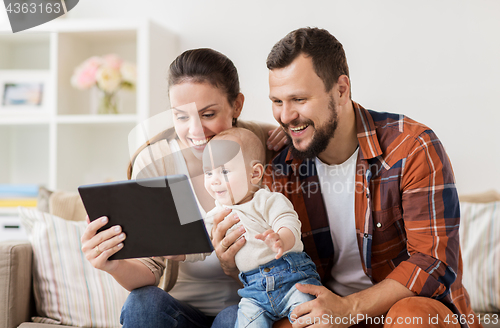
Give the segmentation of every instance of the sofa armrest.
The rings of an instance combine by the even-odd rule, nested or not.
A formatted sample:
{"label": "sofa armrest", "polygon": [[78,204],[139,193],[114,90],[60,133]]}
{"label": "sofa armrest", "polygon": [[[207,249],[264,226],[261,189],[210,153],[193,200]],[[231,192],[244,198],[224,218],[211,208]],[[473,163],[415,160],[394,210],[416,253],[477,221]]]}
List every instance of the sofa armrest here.
{"label": "sofa armrest", "polygon": [[26,321],[30,321],[30,306],[32,262],[32,249],[31,244],[27,241],[4,241],[0,243],[0,328],[14,328]]}

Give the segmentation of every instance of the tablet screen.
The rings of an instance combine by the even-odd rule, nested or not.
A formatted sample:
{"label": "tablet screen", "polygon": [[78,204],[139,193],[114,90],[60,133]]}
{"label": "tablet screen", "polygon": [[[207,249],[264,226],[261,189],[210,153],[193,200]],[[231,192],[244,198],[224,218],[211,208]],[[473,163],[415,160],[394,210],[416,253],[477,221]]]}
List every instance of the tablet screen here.
{"label": "tablet screen", "polygon": [[173,175],[163,177],[105,183],[80,186],[78,189],[87,212],[91,221],[107,215],[109,222],[98,231],[104,230],[116,225],[120,225],[127,236],[122,249],[110,257],[111,260],[118,259],[173,255],[210,252],[214,249],[209,238],[188,178],[184,175]]}

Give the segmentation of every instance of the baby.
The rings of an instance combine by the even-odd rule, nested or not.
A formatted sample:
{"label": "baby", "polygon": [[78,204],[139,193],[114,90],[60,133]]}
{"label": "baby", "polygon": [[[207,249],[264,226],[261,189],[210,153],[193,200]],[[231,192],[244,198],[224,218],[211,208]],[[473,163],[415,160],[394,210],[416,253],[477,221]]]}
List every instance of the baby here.
{"label": "baby", "polygon": [[[239,128],[233,128],[220,133],[209,142],[203,154],[203,167],[205,175],[205,188],[215,200],[216,207],[208,213],[205,222],[208,231],[211,235],[214,215],[225,208],[230,208],[239,215],[240,223],[232,227],[227,233],[238,228],[241,223],[245,228],[246,243],[235,256],[235,261],[240,273],[239,277],[244,287],[237,292],[242,298],[239,305],[236,327],[272,327],[273,322],[285,317],[290,317],[292,311],[298,305],[314,299],[314,296],[300,292],[295,287],[295,283],[321,285],[315,265],[303,250],[301,239],[301,224],[291,202],[281,193],[271,192],[260,184],[264,173],[264,148],[257,136],[248,130]],[[185,261],[194,261],[203,260],[208,254],[188,254]]]}

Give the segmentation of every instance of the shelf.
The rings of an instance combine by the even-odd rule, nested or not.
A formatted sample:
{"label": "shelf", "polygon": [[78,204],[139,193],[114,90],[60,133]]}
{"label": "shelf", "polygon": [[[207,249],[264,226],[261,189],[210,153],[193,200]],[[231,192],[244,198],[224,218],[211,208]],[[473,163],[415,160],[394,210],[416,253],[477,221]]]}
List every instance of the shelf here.
{"label": "shelf", "polygon": [[137,115],[125,114],[110,114],[108,115],[60,115],[56,117],[56,122],[59,124],[108,124],[137,123]]}
{"label": "shelf", "polygon": [[0,183],[11,183],[20,184],[24,183],[44,185],[48,185],[49,181],[49,125],[43,125],[37,124],[33,125],[27,124],[17,124],[9,126],[5,125],[0,126],[0,155]]}
{"label": "shelf", "polygon": [[18,209],[16,206],[15,208],[11,207],[0,207],[0,218],[4,217],[13,216],[17,216],[18,214]]}
{"label": "shelf", "polygon": [[18,115],[12,116],[4,116],[0,115],[0,126],[21,125],[42,125],[49,124],[50,122],[50,117],[48,116],[41,116],[39,117],[30,113],[30,115],[26,115],[22,116]]}
{"label": "shelf", "polygon": [[[66,190],[75,191],[79,185],[86,184],[117,180],[126,180],[126,170],[130,156],[128,146],[128,135],[135,125],[135,123],[128,124],[92,124],[88,125],[80,124],[64,124],[58,127],[57,153],[57,165],[58,169],[57,174],[58,188]],[[76,175],[75,172],[81,172]]]}
{"label": "shelf", "polygon": [[[57,78],[58,80],[58,94],[57,98],[58,104],[57,113],[61,115],[74,114],[85,114],[92,113],[92,109],[97,108],[97,94],[95,89],[85,90],[79,90],[70,85],[70,81],[76,67],[92,56],[101,56],[109,54],[116,54],[122,59],[129,62],[136,63],[138,71],[142,68],[137,64],[137,32],[132,30],[125,31],[100,32],[67,32],[59,33],[57,37],[57,57],[59,62]],[[137,113],[137,103],[135,93],[126,92],[120,89],[117,94],[118,99],[121,103],[120,110],[122,113],[133,114]]]}
{"label": "shelf", "polygon": [[84,19],[72,18],[74,19],[60,20],[54,20],[39,26],[33,28],[27,31],[34,33],[39,32],[69,32],[73,33],[84,32],[92,32],[115,31],[134,31],[144,29],[150,22],[145,19],[136,19],[132,20],[128,19]]}
{"label": "shelf", "polygon": [[20,221],[17,208],[16,208],[14,212],[4,215],[3,216],[0,210],[0,241],[15,240],[29,240],[26,232]]}
{"label": "shelf", "polygon": [[36,69],[49,69],[50,63],[50,35],[46,33],[16,34],[12,34],[12,32],[4,32],[0,31],[0,54],[0,69],[21,69],[25,70]]}
{"label": "shelf", "polygon": [[[17,72],[22,75],[21,82],[34,75],[36,70],[44,70],[46,85],[43,96],[46,101],[39,112],[32,108],[0,108],[0,183],[30,183],[45,186],[50,189],[57,190],[75,191],[78,186],[84,184],[126,179],[126,171],[130,155],[128,145],[129,135],[139,123],[168,108],[167,71],[169,65],[179,53],[177,37],[159,25],[147,20],[116,20],[112,19],[92,20],[57,19],[20,33],[12,33],[9,28],[0,26],[0,75],[2,70],[12,75]],[[116,53],[121,59],[137,64],[137,83],[135,93],[121,90],[116,93],[119,114],[97,115],[98,95],[95,87],[88,90],[77,90],[70,83],[75,68],[92,56],[101,56]]]}

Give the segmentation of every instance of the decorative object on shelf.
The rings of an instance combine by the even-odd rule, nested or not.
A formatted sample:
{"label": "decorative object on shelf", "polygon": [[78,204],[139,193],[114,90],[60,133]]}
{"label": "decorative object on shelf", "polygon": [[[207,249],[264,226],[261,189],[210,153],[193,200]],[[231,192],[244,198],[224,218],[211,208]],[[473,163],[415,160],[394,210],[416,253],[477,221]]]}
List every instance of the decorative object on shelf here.
{"label": "decorative object on shelf", "polygon": [[38,194],[39,186],[35,184],[0,184],[0,208],[4,208],[9,207],[14,208],[19,206],[30,207],[37,207],[37,198]]}
{"label": "decorative object on shelf", "polygon": [[47,92],[49,77],[49,72],[42,70],[0,70],[0,110],[2,114],[12,114],[16,115],[27,114],[27,112],[39,114],[44,113],[47,109]]}
{"label": "decorative object on shelf", "polygon": [[101,57],[95,56],[89,58],[76,68],[71,79],[72,87],[83,90],[95,87],[99,90],[98,114],[118,114],[117,97],[117,93],[120,89],[129,90],[134,90],[136,83],[136,68],[135,64],[123,60],[115,54],[109,54]]}

